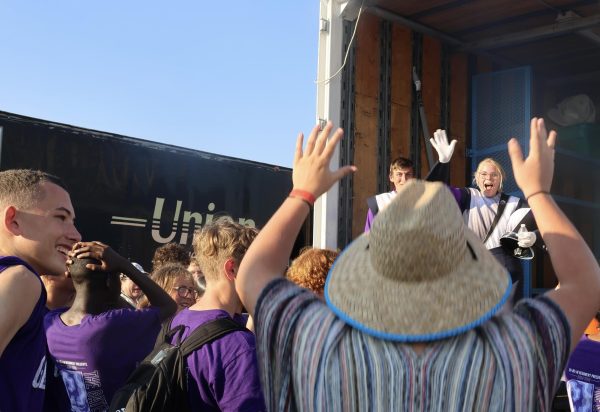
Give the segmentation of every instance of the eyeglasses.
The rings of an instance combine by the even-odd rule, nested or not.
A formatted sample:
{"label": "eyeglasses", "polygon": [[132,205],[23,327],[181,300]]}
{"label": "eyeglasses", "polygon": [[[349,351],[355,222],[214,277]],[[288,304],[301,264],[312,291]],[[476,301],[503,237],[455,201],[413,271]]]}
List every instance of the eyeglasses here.
{"label": "eyeglasses", "polygon": [[187,298],[190,297],[194,299],[196,299],[197,295],[197,291],[195,289],[184,286],[181,286],[177,287],[173,287],[173,290],[177,290],[178,296],[183,298]]}
{"label": "eyeglasses", "polygon": [[488,177],[492,179],[496,179],[500,177],[500,175],[499,174],[494,172],[490,173],[484,172],[479,172],[479,174],[482,178],[487,179]]}

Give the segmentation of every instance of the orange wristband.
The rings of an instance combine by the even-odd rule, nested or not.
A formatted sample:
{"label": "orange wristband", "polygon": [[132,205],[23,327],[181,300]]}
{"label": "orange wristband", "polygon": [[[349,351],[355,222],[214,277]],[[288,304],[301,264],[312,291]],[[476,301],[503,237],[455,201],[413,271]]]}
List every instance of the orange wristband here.
{"label": "orange wristband", "polygon": [[294,189],[290,192],[289,197],[297,198],[300,199],[304,201],[311,207],[313,206],[316,200],[315,196],[312,194],[310,192],[298,189]]}

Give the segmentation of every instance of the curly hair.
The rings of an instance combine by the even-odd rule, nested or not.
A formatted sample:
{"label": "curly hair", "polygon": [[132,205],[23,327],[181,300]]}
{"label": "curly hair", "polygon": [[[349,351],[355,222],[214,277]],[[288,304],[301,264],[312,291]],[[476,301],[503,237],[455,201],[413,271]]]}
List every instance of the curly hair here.
{"label": "curly hair", "polygon": [[319,295],[323,294],[326,278],[329,270],[339,253],[340,252],[328,249],[316,249],[308,247],[302,250],[299,256],[293,260],[287,271],[286,276],[290,280],[300,286],[308,289]]}
{"label": "curly hair", "polygon": [[194,252],[194,258],[207,280],[214,280],[218,279],[220,269],[227,259],[233,259],[236,264],[239,265],[248,248],[258,233],[257,229],[245,226],[235,222],[228,217],[222,217],[204,226],[201,230],[195,234],[193,242]]}
{"label": "curly hair", "polygon": [[172,242],[173,243],[168,243],[157,248],[154,253],[152,260],[152,270],[155,271],[165,264],[170,264],[174,263],[182,265],[186,267],[190,264],[190,251],[183,245]]}
{"label": "curly hair", "polygon": [[0,205],[5,206],[13,205],[22,208],[27,209],[43,199],[45,194],[40,185],[45,182],[56,184],[67,191],[65,184],[58,177],[42,171],[26,169],[11,169],[0,172]]}
{"label": "curly hair", "polygon": [[[168,293],[170,293],[175,284],[176,280],[180,277],[188,279],[191,283],[195,284],[192,275],[188,272],[186,267],[177,263],[166,263],[153,272],[150,276],[152,280]],[[144,295],[140,300],[138,304],[139,308],[149,307],[150,305],[148,298]]]}

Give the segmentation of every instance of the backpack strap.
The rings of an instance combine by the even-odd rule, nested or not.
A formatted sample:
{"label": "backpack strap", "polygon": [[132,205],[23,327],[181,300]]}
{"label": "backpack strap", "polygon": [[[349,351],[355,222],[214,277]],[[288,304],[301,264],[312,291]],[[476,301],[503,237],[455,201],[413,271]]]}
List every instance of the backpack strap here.
{"label": "backpack strap", "polygon": [[506,193],[501,193],[500,199],[496,215],[494,220],[491,225],[483,242],[484,243],[486,242],[494,230],[503,213],[507,203],[509,197]]}
{"label": "backpack strap", "polygon": [[183,342],[180,347],[181,352],[183,357],[186,357],[199,347],[231,332],[238,330],[242,331],[247,329],[230,318],[219,318],[202,325],[193,331]]}
{"label": "backpack strap", "polygon": [[172,316],[164,320],[161,325],[161,328],[158,334],[155,342],[154,349],[156,349],[165,342],[170,342],[169,335],[173,335],[169,333],[171,330],[171,325],[175,315]]}

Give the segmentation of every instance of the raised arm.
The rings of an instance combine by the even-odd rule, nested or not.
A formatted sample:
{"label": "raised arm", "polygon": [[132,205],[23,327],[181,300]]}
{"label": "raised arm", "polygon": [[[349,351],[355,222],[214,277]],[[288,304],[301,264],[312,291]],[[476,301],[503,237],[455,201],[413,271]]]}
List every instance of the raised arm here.
{"label": "raised arm", "polygon": [[85,266],[92,271],[117,272],[122,273],[129,277],[135,284],[139,286],[148,299],[151,306],[159,308],[159,316],[161,320],[165,319],[172,315],[176,312],[177,306],[173,299],[157,284],[147,275],[135,268],[131,262],[120,255],[107,245],[97,241],[92,242],[79,242],[73,246],[73,250],[70,254],[79,258],[91,257],[101,261],[100,265],[89,264]]}
{"label": "raised arm", "polygon": [[561,286],[560,289],[548,292],[547,296],[559,305],[568,319],[571,329],[571,350],[575,347],[586,326],[600,307],[600,268],[595,257],[577,230],[556,204],[549,193],[554,170],[554,148],[556,137],[556,132],[547,133],[543,119],[534,118],[531,122],[530,143],[530,152],[525,160],[520,146],[516,139],[510,139],[508,147],[516,182],[523,192],[533,212],[540,233],[547,247],[557,277]]}
{"label": "raised arm", "polygon": [[[306,201],[298,197],[288,197],[260,232],[246,253],[240,265],[236,281],[236,289],[246,309],[254,317],[256,304],[260,293],[269,282],[279,277],[283,276],[296,238],[302,225],[309,213],[310,207]],[[339,128],[328,143],[327,139],[333,127],[330,121],[320,133],[317,126],[313,129],[308,139],[305,150],[302,150],[303,142],[303,134],[298,135],[293,167],[293,188],[311,194],[316,198],[327,191],[330,187],[344,176],[356,170],[355,166],[346,166],[332,172],[328,167],[336,146],[343,135],[343,131]]]}
{"label": "raised arm", "polygon": [[428,181],[439,181],[449,185],[449,178],[450,172],[449,167],[449,163],[453,154],[457,140],[455,139],[450,142],[448,142],[446,131],[441,129],[439,129],[434,132],[434,137],[430,138],[430,142],[438,154],[438,162],[435,163],[425,178]]}

